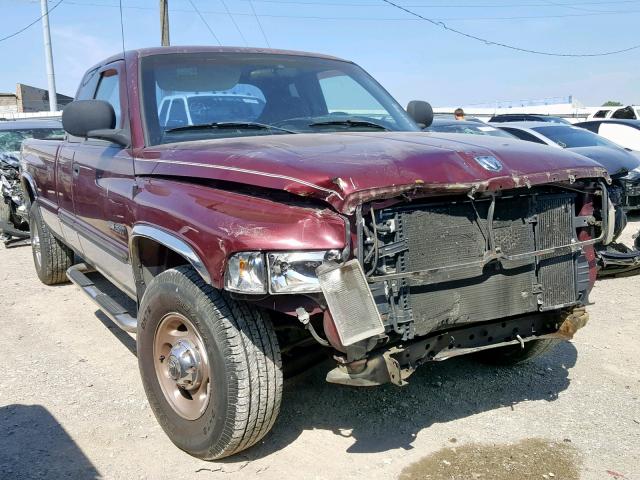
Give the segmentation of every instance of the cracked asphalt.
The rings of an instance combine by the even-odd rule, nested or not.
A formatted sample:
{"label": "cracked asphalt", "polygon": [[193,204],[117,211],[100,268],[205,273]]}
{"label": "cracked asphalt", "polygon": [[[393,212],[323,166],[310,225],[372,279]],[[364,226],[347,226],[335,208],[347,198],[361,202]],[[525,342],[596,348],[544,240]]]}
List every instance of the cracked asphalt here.
{"label": "cracked asphalt", "polygon": [[[0,479],[64,478],[79,479],[249,479],[353,479],[528,478],[640,480],[640,276],[599,281],[591,297],[590,322],[575,338],[529,364],[508,369],[483,366],[463,357],[421,367],[404,389],[391,386],[365,390],[329,385],[323,380],[329,365],[323,364],[285,383],[282,412],[271,434],[254,448],[221,462],[202,462],[176,449],[158,426],[143,394],[135,354],[135,338],[117,329],[74,285],[47,287],[39,283],[33,269],[30,247],[0,250]],[[625,232],[626,241],[640,226],[640,221],[634,221]]]}

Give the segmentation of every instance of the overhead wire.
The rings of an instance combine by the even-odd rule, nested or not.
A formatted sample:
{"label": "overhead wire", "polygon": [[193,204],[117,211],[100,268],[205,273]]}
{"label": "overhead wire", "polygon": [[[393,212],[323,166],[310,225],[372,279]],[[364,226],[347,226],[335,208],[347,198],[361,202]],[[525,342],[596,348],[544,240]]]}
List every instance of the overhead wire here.
{"label": "overhead wire", "polygon": [[25,31],[42,20],[46,16],[47,16],[61,4],[62,4],[64,0],[59,0],[54,6],[48,9],[46,13],[41,15],[35,20],[24,27],[13,33],[4,37],[0,38],[0,42],[7,40],[16,36]]}
{"label": "overhead wire", "polygon": [[524,53],[557,57],[599,57],[606,56],[628,52],[633,50],[640,49],[640,44],[617,50],[597,53],[570,53],[552,52],[523,48],[501,42],[491,40],[450,27],[443,22],[432,19],[424,16],[389,0],[380,0],[413,16],[421,19],[445,30],[467,38],[473,40],[478,41],[490,46],[496,46]]}
{"label": "overhead wire", "polygon": [[248,43],[234,17],[231,13],[225,1],[224,0],[220,0],[228,15],[242,39],[246,47],[247,45],[248,47]]}
{"label": "overhead wire", "polygon": [[[640,13],[640,10],[609,11],[605,12],[590,13],[542,15],[525,15],[505,16],[483,17],[449,17],[433,18],[432,20],[440,22],[446,21],[450,22],[457,21],[471,21],[475,22],[484,21],[498,21],[525,20],[529,19],[534,20],[552,18],[560,18],[587,17],[599,15],[613,15],[635,13]],[[347,21],[391,21],[410,22],[421,21],[422,19],[414,17],[384,17],[330,16],[308,15],[294,15],[260,14],[235,12],[231,15],[238,16],[256,16],[262,18],[274,18],[312,20]],[[65,4],[84,6],[117,7],[117,5],[88,2],[76,0],[65,0]],[[204,10],[199,11],[204,14],[227,15],[227,12]],[[146,10],[155,10],[155,8],[139,6],[126,6],[123,8]],[[171,12],[192,12],[189,10],[172,8]],[[382,6],[389,8],[387,4]]]}
{"label": "overhead wire", "polygon": [[219,39],[213,30],[200,11],[194,3],[193,0],[188,0],[194,10],[198,15],[209,31],[218,44],[218,45],[222,45]]}
{"label": "overhead wire", "polygon": [[262,33],[262,35],[268,47],[270,48],[271,46],[267,36],[260,20],[258,16],[251,0],[248,1],[249,4],[256,21]]}
{"label": "overhead wire", "polygon": [[[515,4],[493,3],[477,3],[455,4],[448,2],[445,4],[425,3],[409,4],[403,4],[404,7],[411,8],[509,8],[532,7],[540,7],[549,6],[549,4],[544,2]],[[328,6],[347,7],[345,6],[358,7],[372,6],[375,7],[382,6],[378,3],[368,3],[346,2],[332,3],[334,2],[292,0],[238,0],[244,2],[253,1],[261,3],[280,4],[311,5]],[[615,1],[609,0],[604,1],[587,2],[573,3],[555,3],[554,6],[571,7],[577,7],[593,5],[615,5],[633,3],[638,3],[638,0],[619,0]]]}

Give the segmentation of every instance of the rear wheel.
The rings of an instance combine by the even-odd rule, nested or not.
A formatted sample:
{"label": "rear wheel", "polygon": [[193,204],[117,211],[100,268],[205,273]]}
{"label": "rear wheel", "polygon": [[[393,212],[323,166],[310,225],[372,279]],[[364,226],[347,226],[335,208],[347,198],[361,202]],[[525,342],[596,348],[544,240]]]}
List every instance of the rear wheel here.
{"label": "rear wheel", "polygon": [[12,236],[4,229],[10,225],[11,217],[11,213],[9,205],[5,201],[0,195],[0,237],[9,239]]}
{"label": "rear wheel", "polygon": [[514,365],[525,362],[531,359],[541,356],[553,348],[558,344],[558,340],[546,339],[534,340],[524,343],[524,348],[521,344],[515,345],[510,345],[481,351],[475,354],[477,359],[485,363],[496,365]]}
{"label": "rear wheel", "polygon": [[44,284],[51,285],[67,282],[66,270],[73,265],[74,257],[73,251],[61,241],[52,235],[42,218],[39,206],[36,204],[31,207],[29,213],[29,217],[31,240],[34,263],[38,277]]}
{"label": "rear wheel", "polygon": [[210,286],[190,267],[178,267],[164,272],[153,279],[144,294],[140,306],[137,337],[138,359],[143,383],[150,405],[160,424],[171,440],[181,449],[199,458],[210,460],[232,455],[255,444],[270,430],[278,414],[282,395],[282,377],[280,353],[274,329],[267,314],[253,307],[234,300]]}

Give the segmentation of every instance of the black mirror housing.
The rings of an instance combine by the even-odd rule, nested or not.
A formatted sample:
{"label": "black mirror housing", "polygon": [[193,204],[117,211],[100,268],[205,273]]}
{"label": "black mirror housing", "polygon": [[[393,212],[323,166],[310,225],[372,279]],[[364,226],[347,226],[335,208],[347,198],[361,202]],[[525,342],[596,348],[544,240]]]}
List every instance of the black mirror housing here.
{"label": "black mirror housing", "polygon": [[432,106],[428,102],[424,101],[416,100],[411,100],[407,106],[407,112],[412,119],[422,128],[426,128],[432,124],[434,116]]}
{"label": "black mirror housing", "polygon": [[73,136],[85,138],[95,138],[110,141],[125,146],[130,145],[130,138],[129,133],[121,129],[116,129],[116,117],[112,105],[105,101],[101,100],[76,100],[66,105],[62,114],[62,122],[64,130],[69,134]]}

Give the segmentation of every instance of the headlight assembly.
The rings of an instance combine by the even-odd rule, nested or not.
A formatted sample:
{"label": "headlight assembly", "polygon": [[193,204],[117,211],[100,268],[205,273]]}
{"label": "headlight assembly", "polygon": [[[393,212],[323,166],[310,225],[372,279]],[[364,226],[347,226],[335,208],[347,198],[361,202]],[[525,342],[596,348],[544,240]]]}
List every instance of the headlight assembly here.
{"label": "headlight assembly", "polygon": [[325,251],[317,251],[315,252],[294,252],[272,253],[268,254],[269,284],[271,293],[287,293],[302,292],[306,293],[321,292],[315,269],[323,263],[326,253]]}
{"label": "headlight assembly", "polygon": [[322,291],[320,287],[316,272],[316,268],[322,264],[331,261],[339,261],[342,253],[338,250],[273,252],[266,253],[266,269],[262,252],[245,252],[234,254],[229,260],[225,277],[225,288],[230,291],[252,294],[269,292],[273,294],[302,293],[318,293]]}

